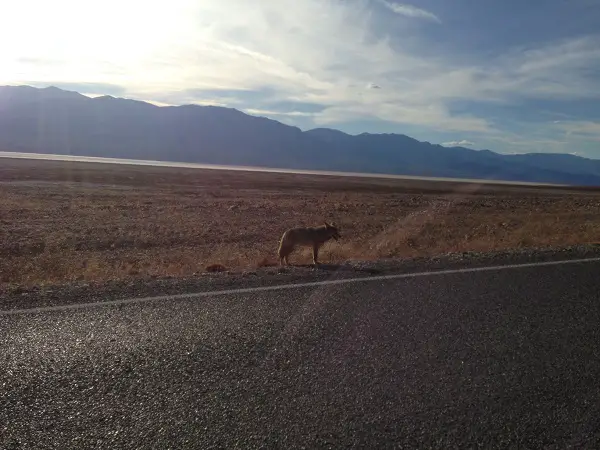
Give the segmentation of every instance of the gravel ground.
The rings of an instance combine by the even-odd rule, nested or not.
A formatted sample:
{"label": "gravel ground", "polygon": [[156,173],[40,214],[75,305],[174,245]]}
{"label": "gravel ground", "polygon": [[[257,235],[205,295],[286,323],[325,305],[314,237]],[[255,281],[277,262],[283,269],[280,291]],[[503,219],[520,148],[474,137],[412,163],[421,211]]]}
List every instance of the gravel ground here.
{"label": "gravel ground", "polygon": [[267,268],[244,272],[202,273],[195,277],[181,278],[172,277],[140,279],[125,281],[98,283],[75,282],[68,284],[30,287],[32,288],[14,287],[0,291],[0,310],[40,307],[71,303],[94,302],[119,299],[200,292],[228,289],[349,278],[465,267],[470,267],[503,264],[515,264],[562,259],[574,259],[600,256],[600,246],[592,245],[583,245],[559,248],[539,249],[521,249],[487,253],[453,253],[431,258],[394,259],[377,261],[349,261],[339,265],[322,265],[316,270],[311,266],[294,266],[283,268]]}
{"label": "gravel ground", "polygon": [[[78,281],[92,283],[139,279],[143,285],[149,277],[193,278],[211,266],[219,264],[233,271],[251,271],[276,263],[276,249],[282,233],[288,228],[321,224],[325,220],[339,224],[343,239],[326,244],[320,253],[321,262],[331,264],[357,259],[375,261],[387,258],[427,257],[455,252],[486,252],[517,248],[551,247],[600,242],[600,190],[559,187],[486,185],[478,183],[459,183],[225,171],[5,159],[0,166],[0,287],[48,285]],[[291,261],[298,264],[311,263],[310,249],[304,247],[293,254]]]}

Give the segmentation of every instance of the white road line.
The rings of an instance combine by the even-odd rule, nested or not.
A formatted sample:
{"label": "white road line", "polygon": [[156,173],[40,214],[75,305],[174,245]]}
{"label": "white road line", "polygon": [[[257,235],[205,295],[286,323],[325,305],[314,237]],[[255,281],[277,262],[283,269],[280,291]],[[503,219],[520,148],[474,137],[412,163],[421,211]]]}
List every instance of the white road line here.
{"label": "white road line", "polygon": [[590,258],[505,265],[468,268],[451,269],[425,272],[420,272],[363,277],[288,284],[234,289],[170,295],[166,295],[84,303],[31,308],[27,309],[0,310],[0,316],[6,316],[70,310],[84,309],[97,307],[123,305],[139,303],[166,301],[172,301],[232,294],[241,294],[302,288],[336,285],[363,282],[367,282],[424,277],[467,273],[496,271],[514,269],[529,268],[584,263],[600,262],[600,257]]}

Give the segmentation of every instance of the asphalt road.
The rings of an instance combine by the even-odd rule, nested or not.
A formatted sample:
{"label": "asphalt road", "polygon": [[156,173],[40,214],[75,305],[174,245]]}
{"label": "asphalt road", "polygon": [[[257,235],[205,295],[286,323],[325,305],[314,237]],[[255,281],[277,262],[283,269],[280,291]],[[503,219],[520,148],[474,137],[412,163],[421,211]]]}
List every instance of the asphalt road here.
{"label": "asphalt road", "polygon": [[79,308],[0,314],[0,448],[371,448],[597,448],[600,443],[600,262],[443,274],[226,294]]}

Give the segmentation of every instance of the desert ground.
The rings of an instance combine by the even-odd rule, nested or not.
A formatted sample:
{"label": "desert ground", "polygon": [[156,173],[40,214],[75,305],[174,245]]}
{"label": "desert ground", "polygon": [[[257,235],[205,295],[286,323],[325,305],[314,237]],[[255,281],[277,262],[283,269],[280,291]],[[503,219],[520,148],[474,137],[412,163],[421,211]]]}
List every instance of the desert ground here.
{"label": "desert ground", "polygon": [[[8,159],[0,159],[0,287],[60,284],[77,280],[103,281],[142,277],[192,276],[218,265],[232,271],[246,271],[276,264],[276,251],[280,235],[289,227],[320,225],[324,220],[337,222],[341,230],[342,240],[326,244],[319,255],[323,263],[437,255],[451,252],[488,251],[530,247],[549,247],[598,242],[600,238],[600,190],[571,188],[510,186],[232,171]],[[304,265],[311,262],[310,249],[303,249],[289,257],[292,264]]]}

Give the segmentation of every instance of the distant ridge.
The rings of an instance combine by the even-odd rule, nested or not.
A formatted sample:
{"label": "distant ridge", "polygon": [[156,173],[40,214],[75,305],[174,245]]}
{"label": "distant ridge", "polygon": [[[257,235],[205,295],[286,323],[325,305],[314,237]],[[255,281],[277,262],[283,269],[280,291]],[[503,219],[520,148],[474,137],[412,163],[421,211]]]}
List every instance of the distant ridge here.
{"label": "distant ridge", "polygon": [[461,147],[448,147],[418,141],[402,134],[368,134],[350,135],[337,130],[321,128],[306,131],[266,118],[249,115],[235,109],[210,106],[187,105],[174,107],[160,107],[144,102],[105,96],[90,98],[78,93],[52,87],[40,89],[27,86],[2,86],[0,90],[0,150],[6,151],[76,155],[164,161],[331,171],[381,173],[417,176],[498,180],[580,185],[600,185],[600,161],[563,154],[544,154],[502,155],[489,151],[479,151]]}

